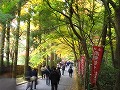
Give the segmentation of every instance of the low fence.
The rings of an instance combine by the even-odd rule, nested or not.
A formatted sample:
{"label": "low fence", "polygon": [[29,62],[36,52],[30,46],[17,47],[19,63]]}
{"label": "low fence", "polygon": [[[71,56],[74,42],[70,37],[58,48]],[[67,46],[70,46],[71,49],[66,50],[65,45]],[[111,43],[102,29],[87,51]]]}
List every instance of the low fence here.
{"label": "low fence", "polygon": [[[25,74],[24,73],[24,65],[17,65],[16,70],[16,74],[17,76]],[[8,66],[10,67],[3,67],[2,72],[2,74],[6,74],[11,77],[12,73],[12,66]],[[40,69],[41,67],[40,65],[38,68],[38,74],[41,75]],[[0,69],[1,69],[1,68],[0,67]]]}
{"label": "low fence", "polygon": [[19,75],[23,75],[24,73],[24,65],[17,65],[17,67],[16,74]]}
{"label": "low fence", "polygon": [[[24,74],[24,65],[17,65],[16,70],[17,68],[16,73],[16,75],[20,75]],[[12,73],[12,66],[7,67],[5,66],[4,66],[1,71],[2,71],[2,74],[7,73]]]}

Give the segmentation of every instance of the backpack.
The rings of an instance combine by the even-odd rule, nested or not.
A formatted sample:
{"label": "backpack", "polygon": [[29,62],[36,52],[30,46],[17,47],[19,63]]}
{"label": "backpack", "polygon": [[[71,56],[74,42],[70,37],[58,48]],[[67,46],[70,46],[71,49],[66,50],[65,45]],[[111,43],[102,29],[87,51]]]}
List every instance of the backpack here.
{"label": "backpack", "polygon": [[73,72],[73,69],[71,68],[69,68],[68,72],[71,73]]}

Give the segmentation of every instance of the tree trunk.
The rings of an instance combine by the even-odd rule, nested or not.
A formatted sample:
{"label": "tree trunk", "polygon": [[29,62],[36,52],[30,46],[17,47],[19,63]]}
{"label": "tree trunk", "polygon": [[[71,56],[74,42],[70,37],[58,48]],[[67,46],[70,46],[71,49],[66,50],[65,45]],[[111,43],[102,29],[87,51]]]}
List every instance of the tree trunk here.
{"label": "tree trunk", "polygon": [[46,57],[46,66],[50,65],[49,64],[48,62],[49,62],[48,58],[49,58],[48,54]]}
{"label": "tree trunk", "polygon": [[54,66],[54,52],[51,52],[50,61],[50,67]]}
{"label": "tree trunk", "polygon": [[120,71],[118,71],[116,75],[116,81],[115,85],[114,90],[120,90],[120,85],[119,87],[120,83]]}
{"label": "tree trunk", "polygon": [[75,63],[76,62],[78,58],[75,50],[75,45],[73,39],[72,40],[72,50],[74,54],[75,59]]}
{"label": "tree trunk", "polygon": [[[114,52],[112,40],[111,35],[112,35],[111,28],[112,27],[110,21],[109,22],[109,30],[108,34],[109,40],[110,44],[109,42],[111,50],[112,62],[114,67],[115,67],[114,64],[115,66],[114,61]],[[107,56],[106,55],[106,57],[107,57]]]}
{"label": "tree trunk", "polygon": [[9,59],[10,47],[9,49],[10,45],[10,23],[9,19],[7,25],[6,38],[6,47],[7,45],[6,50],[6,58],[7,62],[7,66],[8,68],[10,64]]}
{"label": "tree trunk", "polygon": [[57,65],[57,55],[54,51],[54,65]]}
{"label": "tree trunk", "polygon": [[115,10],[115,19],[116,33],[116,44],[115,57],[115,64],[114,67],[115,65],[118,71],[116,77],[116,81],[114,90],[120,90],[120,7],[117,7]]}
{"label": "tree trunk", "polygon": [[[107,15],[108,17],[107,12],[105,9],[104,16],[104,24],[103,25],[101,39],[102,37],[101,44],[103,47],[103,49],[106,43],[106,39],[107,31],[107,26],[108,22],[107,24],[108,19]],[[100,90],[101,88],[99,84],[99,81],[97,81],[96,86],[97,86],[97,90]],[[104,52],[103,51],[103,53],[104,53]]]}
{"label": "tree trunk", "polygon": [[[104,4],[105,7],[108,11],[110,17],[110,10],[109,6],[110,3],[112,5],[112,6],[114,10],[115,16],[114,20],[115,18],[114,22],[115,20],[115,27],[114,27],[116,34],[116,46],[115,55],[112,57],[114,57],[113,60],[113,64],[116,69],[117,69],[116,80],[114,88],[114,90],[120,90],[120,0],[119,2],[118,0],[119,4],[118,2],[119,5],[118,5],[114,2],[112,1],[114,0],[110,0],[106,1],[107,0],[101,0]],[[109,18],[112,20],[112,17]],[[109,4],[107,4],[108,2],[110,2],[109,3]]]}
{"label": "tree trunk", "polygon": [[27,33],[26,46],[26,55],[25,64],[24,71],[25,69],[24,74],[25,76],[26,74],[26,73],[29,63],[29,47],[30,35],[30,16],[28,16],[27,25]]}
{"label": "tree trunk", "polygon": [[12,77],[15,78],[16,78],[16,71],[17,69],[16,70],[17,66],[18,52],[18,47],[19,35],[20,23],[20,19],[21,5],[21,1],[19,1],[18,6],[18,10],[17,14],[18,12],[17,23],[18,23],[16,31],[15,40],[15,54],[14,58],[13,65]]}
{"label": "tree trunk", "polygon": [[3,26],[1,34],[0,49],[0,74],[3,73],[4,69],[2,68],[4,68],[4,64],[3,60],[4,56],[4,46],[5,38],[5,34],[6,26],[5,25],[7,24],[3,24]]}

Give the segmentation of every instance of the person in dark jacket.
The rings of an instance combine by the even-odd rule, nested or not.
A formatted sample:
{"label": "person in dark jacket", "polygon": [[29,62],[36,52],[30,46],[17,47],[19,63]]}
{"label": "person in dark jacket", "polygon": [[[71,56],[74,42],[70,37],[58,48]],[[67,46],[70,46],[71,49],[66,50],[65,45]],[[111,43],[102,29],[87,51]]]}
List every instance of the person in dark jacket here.
{"label": "person in dark jacket", "polygon": [[32,71],[31,84],[31,90],[32,90],[34,84],[34,89],[36,89],[37,81],[38,76],[38,72],[36,68],[35,67]]}
{"label": "person in dark jacket", "polygon": [[46,77],[46,85],[50,85],[50,81],[49,77],[51,72],[51,70],[49,66],[47,66],[45,71]]}
{"label": "person in dark jacket", "polygon": [[60,78],[59,74],[56,70],[56,66],[55,68],[53,65],[52,70],[50,74],[49,78],[51,81],[51,90],[57,90],[58,87],[58,83]]}
{"label": "person in dark jacket", "polygon": [[31,87],[31,80],[30,79],[32,75],[32,70],[30,66],[28,66],[25,76],[25,79],[28,81],[27,84],[26,90]]}
{"label": "person in dark jacket", "polygon": [[41,70],[41,74],[43,80],[45,77],[45,69],[46,69],[44,65],[42,65]]}
{"label": "person in dark jacket", "polygon": [[62,75],[64,75],[65,68],[65,64],[63,64],[62,67]]}
{"label": "person in dark jacket", "polygon": [[[61,74],[60,67],[57,67],[56,71],[59,73],[59,80],[60,82]],[[58,83],[59,85],[59,82]]]}
{"label": "person in dark jacket", "polygon": [[68,70],[70,78],[71,77],[72,77],[73,70],[71,66]]}

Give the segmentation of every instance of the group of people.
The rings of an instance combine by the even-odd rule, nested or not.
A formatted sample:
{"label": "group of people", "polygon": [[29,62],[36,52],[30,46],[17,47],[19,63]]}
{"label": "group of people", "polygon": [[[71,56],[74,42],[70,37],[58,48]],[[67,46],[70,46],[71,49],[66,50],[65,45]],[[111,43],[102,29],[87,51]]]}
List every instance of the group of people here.
{"label": "group of people", "polygon": [[25,79],[28,81],[26,89],[27,90],[29,87],[30,89],[31,90],[33,89],[33,86],[35,90],[36,88],[38,75],[38,73],[37,69],[33,68],[33,70],[29,65],[26,72]]}
{"label": "group of people", "polygon": [[50,85],[50,80],[51,82],[51,90],[57,90],[58,85],[60,80],[61,74],[60,67],[57,67],[57,68],[54,66],[50,68],[49,66],[45,67],[47,66],[42,66],[41,69],[41,73],[42,79],[46,78],[46,85]]}
{"label": "group of people", "polygon": [[71,63],[69,62],[65,64],[63,64],[61,68],[62,68],[62,75],[64,75],[65,68],[68,66],[69,66],[68,72],[70,77],[72,77],[73,69],[72,68],[73,64],[69,64]]}
{"label": "group of people", "polygon": [[[60,66],[62,67],[58,66],[56,67],[54,66],[50,68],[49,66],[42,66],[41,69],[41,73],[42,79],[46,78],[46,85],[50,85],[51,83],[51,90],[57,90],[58,86],[61,76],[62,75],[64,75],[65,67],[65,65]],[[29,65],[28,70],[26,73],[26,79],[28,82],[28,84],[26,90],[29,88],[32,90],[33,86],[35,90],[36,88],[37,83],[38,73],[36,69],[34,69],[32,70],[30,66]],[[69,76],[72,77],[73,70],[71,65],[68,70]],[[62,69],[62,74],[61,72]]]}

